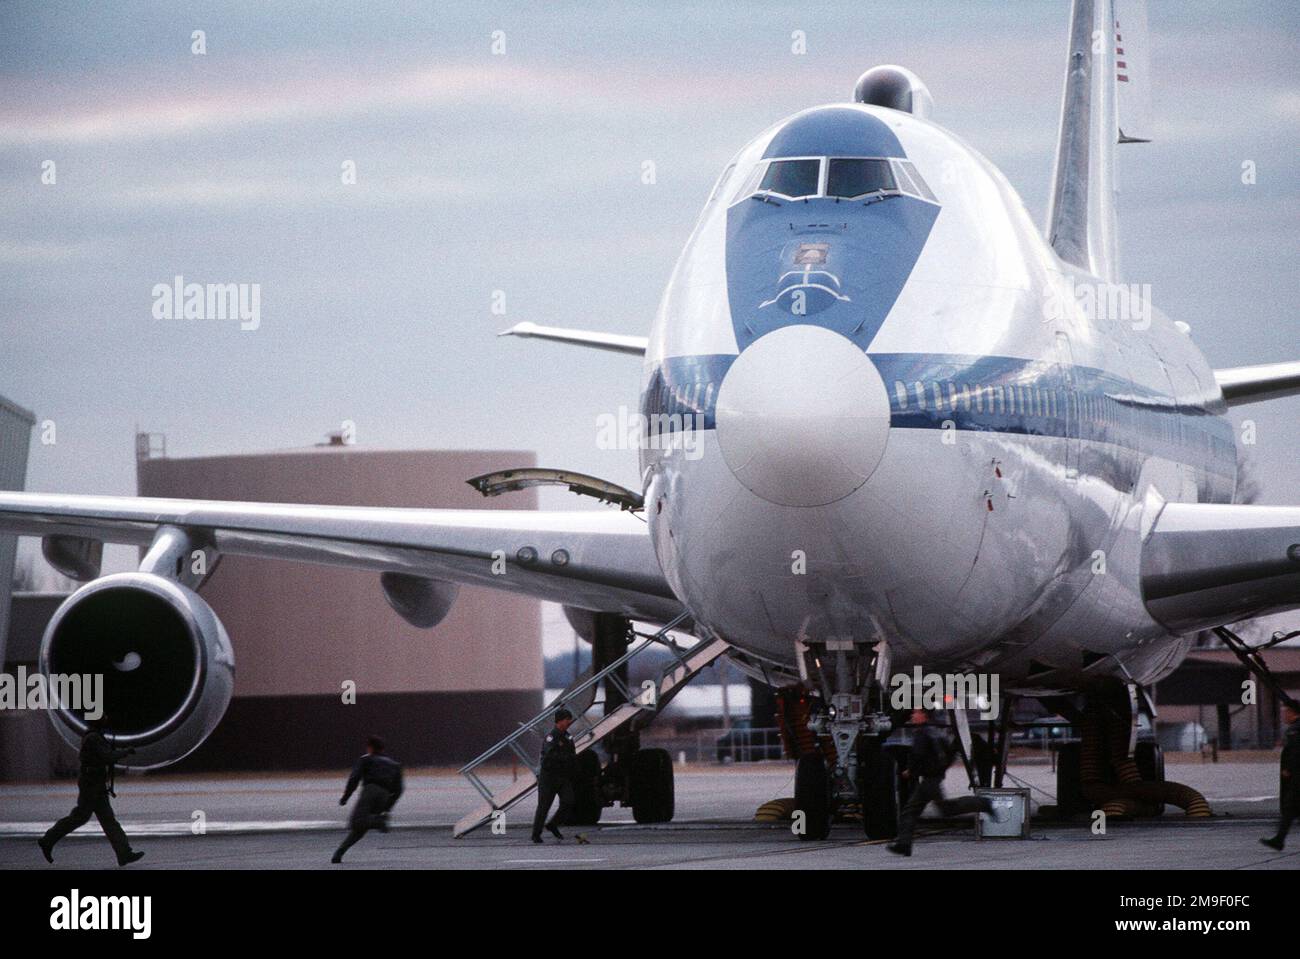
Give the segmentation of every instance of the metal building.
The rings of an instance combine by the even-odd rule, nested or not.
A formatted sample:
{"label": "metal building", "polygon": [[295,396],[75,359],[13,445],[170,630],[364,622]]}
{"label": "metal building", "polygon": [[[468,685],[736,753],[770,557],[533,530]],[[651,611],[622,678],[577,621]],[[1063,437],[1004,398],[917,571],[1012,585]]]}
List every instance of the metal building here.
{"label": "metal building", "polygon": [[[77,755],[62,741],[43,710],[0,710],[0,782],[24,780],[39,781],[62,775],[76,775]],[[3,672],[17,677],[21,668],[30,676],[38,670],[39,649],[45,628],[57,608],[67,597],[67,593],[14,591],[9,611],[8,635]],[[4,643],[5,637],[0,635],[0,643]]]}
{"label": "metal building", "polygon": [[[296,769],[340,767],[361,752],[364,735],[375,732],[389,741],[391,751],[408,764],[458,764],[469,759],[541,709],[543,682],[540,603],[483,589],[462,588],[447,619],[428,631],[410,626],[388,606],[375,573],[226,555],[200,590],[227,628],[236,654],[235,698],[213,736],[178,769]],[[387,507],[536,508],[535,490],[487,500],[464,482],[472,476],[505,468],[535,465],[534,453],[515,451],[385,451],[338,444],[272,453],[178,459],[156,455],[160,444],[143,436],[136,446],[139,495]],[[355,684],[356,704],[344,704],[346,684]]]}
{"label": "metal building", "polygon": [[[36,420],[33,414],[0,396],[0,489],[14,491],[24,490],[32,428]],[[12,535],[0,535],[0,666],[6,662],[5,644],[8,631],[17,537]]]}

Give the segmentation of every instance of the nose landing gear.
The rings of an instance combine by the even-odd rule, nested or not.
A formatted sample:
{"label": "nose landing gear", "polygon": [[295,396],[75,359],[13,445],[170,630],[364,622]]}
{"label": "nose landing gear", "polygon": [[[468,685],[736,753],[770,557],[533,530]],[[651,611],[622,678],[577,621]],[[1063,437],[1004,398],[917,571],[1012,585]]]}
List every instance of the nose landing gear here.
{"label": "nose landing gear", "polygon": [[869,839],[886,839],[894,837],[902,798],[896,754],[885,742],[894,726],[878,676],[878,648],[844,642],[831,649],[825,644],[807,645],[804,657],[806,681],[777,693],[782,715],[782,732],[787,752],[797,758],[794,811],[796,832],[804,841],[826,839],[833,820],[849,818],[856,812]]}

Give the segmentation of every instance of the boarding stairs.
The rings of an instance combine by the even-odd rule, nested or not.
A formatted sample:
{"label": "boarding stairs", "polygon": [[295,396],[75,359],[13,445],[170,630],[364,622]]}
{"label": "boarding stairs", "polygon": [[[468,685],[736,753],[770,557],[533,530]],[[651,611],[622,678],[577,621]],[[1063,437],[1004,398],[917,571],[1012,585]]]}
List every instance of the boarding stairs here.
{"label": "boarding stairs", "polygon": [[[483,801],[454,825],[453,836],[459,838],[488,822],[497,811],[506,810],[528,797],[536,789],[541,747],[552,727],[555,710],[566,707],[575,715],[570,730],[578,755],[594,747],[619,728],[643,728],[688,682],[732,647],[723,640],[702,640],[687,649],[678,645],[669,634],[687,618],[684,613],[653,634],[636,633],[639,639],[625,654],[604,668],[579,679],[551,702],[544,710],[459,770],[480,795]],[[652,687],[631,688],[623,679],[624,667],[655,645],[669,649],[674,657],[656,676]],[[485,766],[500,772],[507,759],[521,763],[526,769],[513,782],[495,791],[484,781]],[[608,712],[598,708],[605,704],[595,698],[604,681],[622,694],[623,702]]]}

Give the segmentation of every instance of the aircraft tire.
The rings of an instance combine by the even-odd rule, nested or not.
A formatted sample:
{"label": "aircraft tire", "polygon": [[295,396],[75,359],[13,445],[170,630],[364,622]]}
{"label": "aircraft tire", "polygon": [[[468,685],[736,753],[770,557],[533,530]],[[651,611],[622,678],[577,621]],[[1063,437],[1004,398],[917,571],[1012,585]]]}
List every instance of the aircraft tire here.
{"label": "aircraft tire", "polygon": [[901,805],[897,766],[893,755],[884,748],[879,737],[864,737],[860,739],[859,748],[860,794],[862,798],[862,820],[865,833],[870,840],[892,839],[897,834],[899,810]]}
{"label": "aircraft tire", "polygon": [[[1146,782],[1166,782],[1165,773],[1163,751],[1158,742],[1143,740],[1135,745],[1133,757],[1142,780]],[[1158,803],[1155,815],[1162,815],[1165,808],[1165,803]]]}
{"label": "aircraft tire", "polygon": [[634,818],[637,823],[660,823],[672,821],[675,803],[674,778],[671,756],[664,748],[639,749],[634,756],[629,784]]}
{"label": "aircraft tire", "polygon": [[804,814],[804,830],[798,835],[803,841],[825,840],[829,834],[831,814],[830,805],[830,786],[825,763],[820,753],[807,753],[799,758],[796,769],[795,788],[795,812]]}
{"label": "aircraft tire", "polygon": [[599,779],[601,771],[599,756],[591,749],[577,755],[577,774],[574,781],[574,805],[573,816],[575,825],[589,826],[598,824],[603,810],[603,805],[599,792]]}

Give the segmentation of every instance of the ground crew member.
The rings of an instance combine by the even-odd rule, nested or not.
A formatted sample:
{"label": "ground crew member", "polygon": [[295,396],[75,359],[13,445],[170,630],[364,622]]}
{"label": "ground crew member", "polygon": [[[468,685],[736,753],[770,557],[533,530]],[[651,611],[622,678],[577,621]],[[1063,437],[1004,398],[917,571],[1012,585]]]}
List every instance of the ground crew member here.
{"label": "ground crew member", "polygon": [[90,721],[81,743],[79,755],[78,799],[74,809],[50,828],[37,843],[47,862],[53,863],[52,850],[60,840],[84,824],[94,815],[114,850],[120,867],[138,861],[145,852],[132,850],[128,839],[112,809],[110,797],[117,798],[114,789],[114,764],[135,752],[134,748],[114,749],[103,731],[107,726],[107,714],[103,712],[98,720]]}
{"label": "ground crew member", "polygon": [[1261,839],[1262,844],[1282,852],[1292,822],[1300,813],[1300,711],[1287,702],[1282,709],[1283,721],[1288,724],[1284,737],[1281,759],[1281,790],[1279,800],[1280,815],[1276,835],[1270,838]]}
{"label": "ground crew member", "polygon": [[[538,778],[538,803],[532,830],[532,842],[541,844],[543,826],[557,839],[564,839],[558,828],[558,823],[571,824],[574,804],[573,780],[576,772],[576,752],[574,743],[567,731],[574,718],[568,709],[561,708],[555,713],[553,730],[547,735],[542,748]],[[546,818],[557,794],[560,799],[560,806],[554,817],[547,822]]]}
{"label": "ground crew member", "polygon": [[988,797],[965,796],[950,800],[944,799],[942,785],[946,771],[952,760],[952,753],[947,736],[942,730],[929,723],[927,711],[919,709],[912,712],[912,722],[915,727],[908,766],[901,776],[912,783],[912,790],[900,816],[899,829],[895,842],[887,846],[888,851],[905,856],[911,856],[915,824],[930,801],[936,803],[944,817],[979,811],[995,814],[994,804]]}
{"label": "ground crew member", "polygon": [[350,831],[331,859],[334,864],[341,863],[344,853],[364,836],[373,827],[386,834],[388,814],[404,790],[401,765],[385,753],[385,743],[379,736],[369,736],[367,742],[367,751],[355,764],[339,804],[346,805],[351,795],[360,784],[361,792],[349,821]]}

